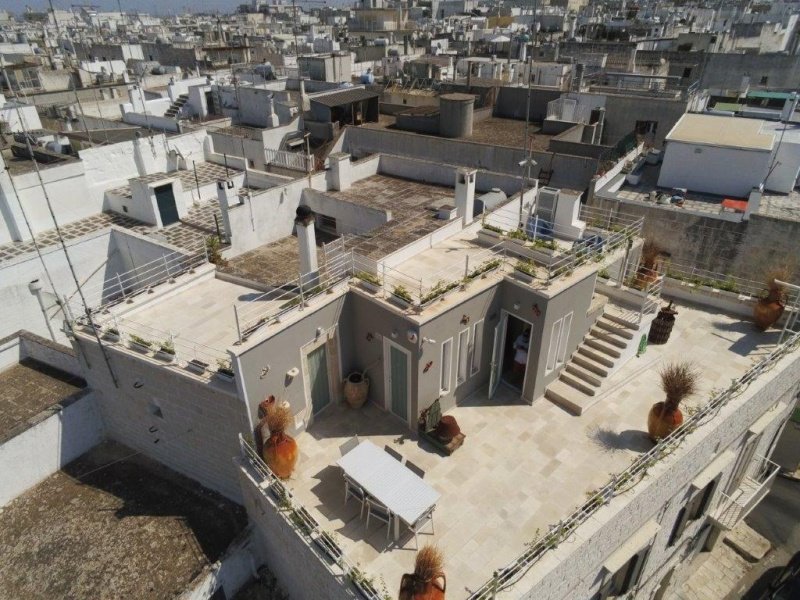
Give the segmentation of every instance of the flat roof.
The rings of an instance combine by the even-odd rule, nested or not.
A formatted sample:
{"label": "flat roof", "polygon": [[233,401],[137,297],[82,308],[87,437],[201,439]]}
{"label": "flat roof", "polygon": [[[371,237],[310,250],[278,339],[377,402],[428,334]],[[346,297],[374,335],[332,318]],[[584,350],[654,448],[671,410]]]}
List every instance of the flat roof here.
{"label": "flat roof", "polygon": [[316,416],[313,424],[296,438],[304,454],[288,486],[326,531],[336,531],[348,557],[371,574],[383,577],[393,598],[402,573],[413,571],[415,537],[402,531],[399,543],[387,545],[385,528],[371,524],[366,530],[356,502],[344,503],[341,473],[332,467],[340,456],[339,446],[355,434],[381,447],[388,445],[425,471],[425,481],[442,495],[434,514],[435,536],[427,526],[419,536],[420,545],[433,541],[443,551],[447,565],[448,583],[453,590],[475,590],[492,576],[492,570],[515,559],[530,542],[586,501],[586,493],[605,484],[612,474],[627,468],[633,458],[652,447],[646,433],[647,412],[653,403],[664,398],[658,384],[658,367],[691,355],[704,375],[697,393],[686,401],[687,410],[704,405],[711,390],[726,387],[749,368],[754,357],[766,355],[774,346],[774,332],[761,333],[739,318],[678,302],[678,317],[668,345],[648,347],[643,356],[629,361],[603,385],[598,405],[576,417],[543,398],[525,405],[503,384],[493,398],[488,400],[485,386],[446,413],[455,417],[466,436],[463,446],[450,456],[443,456],[391,414],[370,403],[357,411],[334,404]]}
{"label": "flat roof", "polygon": [[789,92],[760,91],[751,91],[747,93],[747,98],[754,98],[773,99],[784,100],[789,99],[793,94]]}
{"label": "flat roof", "polygon": [[762,132],[763,120],[757,119],[688,113],[683,115],[666,137],[666,140],[679,142],[760,151],[771,151],[774,143],[774,135]]}
{"label": "flat roof", "polygon": [[323,95],[310,97],[310,101],[315,102],[330,107],[334,107],[369,99],[378,98],[379,94],[375,92],[371,92],[365,89],[358,88],[340,91],[331,93],[327,93]]}

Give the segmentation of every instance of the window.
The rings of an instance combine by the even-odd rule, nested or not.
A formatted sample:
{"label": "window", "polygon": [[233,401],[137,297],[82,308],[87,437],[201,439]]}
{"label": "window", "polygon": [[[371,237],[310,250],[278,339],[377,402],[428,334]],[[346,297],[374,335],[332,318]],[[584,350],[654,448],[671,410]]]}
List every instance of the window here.
{"label": "window", "polygon": [[546,372],[550,372],[564,363],[567,349],[573,316],[572,311],[569,314],[553,323],[549,345],[546,366]]}
{"label": "window", "polygon": [[712,498],[719,479],[714,479],[707,484],[704,488],[695,492],[684,507],[679,511],[668,543],[668,548],[676,544],[680,539],[685,529],[690,523],[699,519],[705,515]]}
{"label": "window", "polygon": [[641,526],[637,532],[617,549],[612,555],[607,558],[603,565],[605,577],[595,598],[598,600],[625,595],[636,589],[647,560],[653,539],[660,529],[659,525],[652,520]]}
{"label": "window", "polygon": [[441,367],[440,390],[440,395],[448,394],[450,392],[452,345],[453,340],[451,338],[442,343],[441,356]]}
{"label": "window", "polygon": [[250,168],[254,168],[255,166],[255,164],[254,160],[250,159],[248,159],[248,163]]}
{"label": "window", "polygon": [[468,378],[469,360],[469,330],[468,328],[461,331],[458,337],[458,345],[456,386],[457,386],[464,382]]}
{"label": "window", "polygon": [[546,371],[548,372],[555,369],[556,363],[558,340],[560,339],[563,320],[559,319],[553,324],[552,329],[548,352],[546,366]]}
{"label": "window", "polygon": [[473,376],[479,372],[482,352],[483,329],[484,321],[480,320],[474,324],[471,348],[471,362],[470,375]]}
{"label": "window", "polygon": [[335,218],[327,215],[319,214],[318,217],[318,227],[322,230],[327,231],[332,233],[336,233],[337,229],[337,222]]}
{"label": "window", "polygon": [[557,364],[560,365],[564,363],[566,355],[566,350],[568,345],[569,337],[573,315],[572,311],[563,318],[563,322],[559,339],[557,360]]}
{"label": "window", "polygon": [[625,565],[612,576],[608,584],[608,591],[603,597],[611,597],[624,595],[637,585],[645,562],[649,553],[649,548],[645,548],[632,556]]}

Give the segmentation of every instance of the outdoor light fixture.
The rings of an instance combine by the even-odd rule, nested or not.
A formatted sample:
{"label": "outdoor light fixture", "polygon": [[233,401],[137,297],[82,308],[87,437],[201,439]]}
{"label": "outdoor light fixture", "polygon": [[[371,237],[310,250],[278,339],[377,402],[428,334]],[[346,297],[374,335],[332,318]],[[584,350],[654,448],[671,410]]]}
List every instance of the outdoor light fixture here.
{"label": "outdoor light fixture", "polygon": [[519,310],[520,306],[521,306],[519,302],[515,302],[513,305],[514,310]]}

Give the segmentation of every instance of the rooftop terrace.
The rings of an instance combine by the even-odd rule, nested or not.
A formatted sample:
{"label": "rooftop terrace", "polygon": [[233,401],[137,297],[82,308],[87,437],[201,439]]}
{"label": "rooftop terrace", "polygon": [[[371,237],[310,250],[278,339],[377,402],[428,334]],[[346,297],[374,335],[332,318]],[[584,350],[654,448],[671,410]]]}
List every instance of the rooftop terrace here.
{"label": "rooftop terrace", "polygon": [[232,540],[245,526],[246,518],[241,507],[122,446],[107,442],[98,446],[10,503],[0,511],[0,585],[6,598],[132,598],[154,600],[177,596],[206,568],[220,557]]}
{"label": "rooftop terrace", "polygon": [[606,483],[612,474],[625,469],[633,459],[652,447],[645,433],[647,411],[654,402],[664,399],[658,385],[658,369],[662,364],[692,356],[703,375],[698,393],[686,403],[687,408],[704,404],[712,389],[725,387],[747,370],[753,359],[766,355],[777,340],[779,331],[759,332],[749,323],[694,306],[679,305],[677,323],[667,346],[651,346],[642,357],[634,359],[610,378],[597,408],[576,418],[542,398],[531,406],[518,403],[515,393],[502,386],[493,399],[487,399],[484,388],[450,411],[467,437],[464,446],[446,458],[412,434],[391,415],[371,404],[357,412],[340,405],[326,409],[298,439],[301,456],[289,487],[325,530],[337,532],[349,560],[360,564],[368,573],[382,576],[394,595],[402,573],[411,571],[415,555],[413,536],[406,534],[386,548],[386,530],[373,523],[366,532],[355,503],[343,504],[343,482],[334,462],[340,457],[338,446],[355,434],[380,446],[389,445],[426,471],[425,480],[442,495],[434,514],[435,534],[420,534],[420,543],[433,541],[444,551],[449,587],[459,593],[474,591],[490,578],[493,570],[514,560],[533,539],[585,501],[585,493]]}

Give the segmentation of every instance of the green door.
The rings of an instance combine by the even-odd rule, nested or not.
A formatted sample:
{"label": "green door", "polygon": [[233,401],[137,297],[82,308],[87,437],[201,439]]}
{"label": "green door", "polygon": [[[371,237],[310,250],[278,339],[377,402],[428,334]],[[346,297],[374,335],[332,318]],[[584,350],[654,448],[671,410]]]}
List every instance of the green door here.
{"label": "green door", "polygon": [[405,421],[408,421],[408,358],[406,353],[394,346],[390,344],[390,379],[391,411]]}
{"label": "green door", "polygon": [[158,208],[163,227],[179,221],[179,216],[171,183],[166,185],[155,187],[155,194]]}
{"label": "green door", "polygon": [[330,403],[330,393],[327,364],[327,354],[325,345],[322,345],[308,354],[307,358],[309,370],[309,379],[311,390],[312,407],[314,415],[322,409]]}

